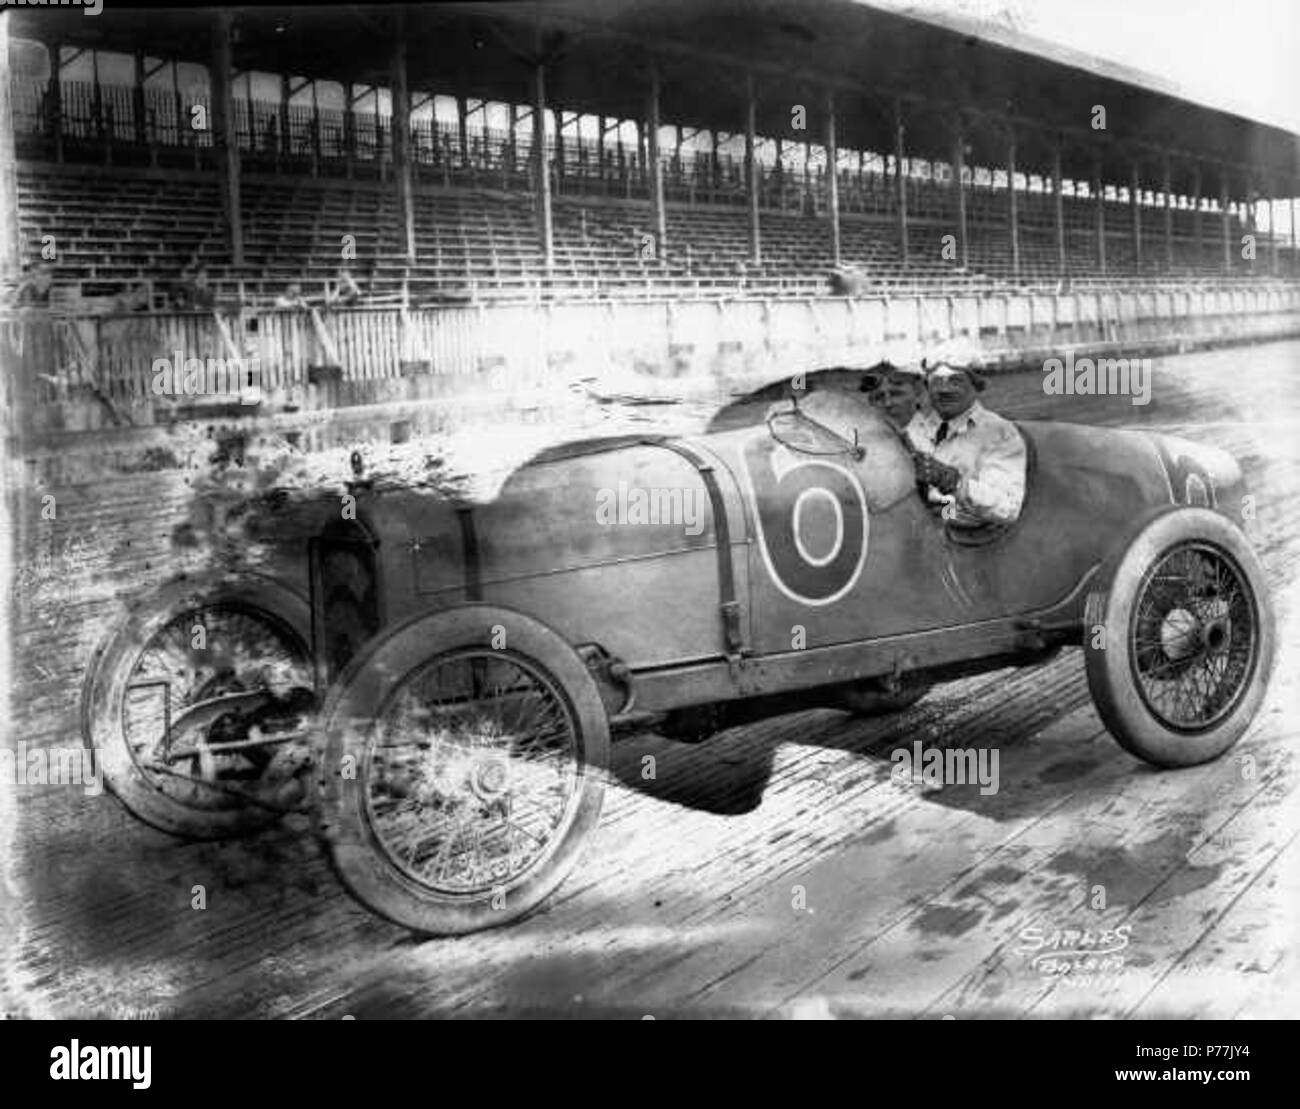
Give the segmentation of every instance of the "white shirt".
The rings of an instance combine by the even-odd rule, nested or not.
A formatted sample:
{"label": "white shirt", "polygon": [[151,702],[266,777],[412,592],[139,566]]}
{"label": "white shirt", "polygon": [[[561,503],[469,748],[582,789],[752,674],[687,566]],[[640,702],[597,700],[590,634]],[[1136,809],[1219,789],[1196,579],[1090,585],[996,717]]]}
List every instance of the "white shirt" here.
{"label": "white shirt", "polygon": [[[932,488],[929,493],[932,503],[953,502],[956,508],[948,516],[958,523],[1012,522],[1018,517],[1023,503],[1026,477],[1026,448],[1022,436],[1010,421],[985,408],[977,400],[968,410],[948,421],[948,433],[942,442],[936,443],[941,420],[935,415],[932,423],[918,425],[915,417],[906,431],[920,449],[933,455],[935,459],[958,470],[961,477],[955,496],[945,495]],[[914,429],[921,442],[913,437]]]}
{"label": "white shirt", "polygon": [[918,409],[903,430],[905,437],[917,450],[927,453],[933,453],[934,441],[940,419],[931,409]]}

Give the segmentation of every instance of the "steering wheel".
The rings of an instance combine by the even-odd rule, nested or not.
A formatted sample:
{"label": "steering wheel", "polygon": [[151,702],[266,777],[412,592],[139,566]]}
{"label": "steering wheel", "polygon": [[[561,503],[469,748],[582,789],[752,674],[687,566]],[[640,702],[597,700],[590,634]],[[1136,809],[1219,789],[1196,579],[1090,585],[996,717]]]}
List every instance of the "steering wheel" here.
{"label": "steering wheel", "polygon": [[[796,404],[791,410],[770,412],[765,420],[769,433],[775,441],[793,452],[819,457],[830,457],[847,454],[858,460],[864,457],[866,451],[856,442],[851,443],[838,433],[802,412]],[[808,427],[794,430],[796,435],[801,431],[806,435],[810,430],[840,445],[829,449],[817,449],[811,446],[794,442],[785,437],[792,432],[779,432],[774,422],[781,419],[801,421]]]}

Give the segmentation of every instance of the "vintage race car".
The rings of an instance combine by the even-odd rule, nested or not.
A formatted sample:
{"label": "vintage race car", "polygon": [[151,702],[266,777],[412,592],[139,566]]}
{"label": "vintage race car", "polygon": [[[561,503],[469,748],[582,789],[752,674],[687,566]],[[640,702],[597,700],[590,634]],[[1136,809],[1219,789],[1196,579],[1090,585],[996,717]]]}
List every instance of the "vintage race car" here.
{"label": "vintage race car", "polygon": [[1162,435],[1036,421],[1016,424],[1027,445],[1027,491],[1020,516],[1011,526],[959,528],[921,498],[908,452],[865,396],[825,387],[704,435],[587,441],[547,451],[514,472],[493,502],[473,506],[420,490],[353,487],[355,503],[332,501],[284,579],[251,575],[178,581],[134,608],[95,654],[83,694],[83,726],[114,792],[145,821],[182,836],[223,837],[249,831],[299,807],[310,811],[343,883],[370,908],[421,933],[458,933],[512,920],[538,906],[564,879],[599,817],[611,731],[652,726],[685,741],[766,714],[825,704],[863,713],[901,710],[937,682],[989,669],[1037,664],[1067,646],[1084,649],[1088,684],[1103,723],[1127,751],[1161,767],[1185,767],[1218,757],[1240,738],[1261,705],[1274,653],[1274,625],[1261,566],[1232,514],[1242,506],[1242,472],[1223,451]]}

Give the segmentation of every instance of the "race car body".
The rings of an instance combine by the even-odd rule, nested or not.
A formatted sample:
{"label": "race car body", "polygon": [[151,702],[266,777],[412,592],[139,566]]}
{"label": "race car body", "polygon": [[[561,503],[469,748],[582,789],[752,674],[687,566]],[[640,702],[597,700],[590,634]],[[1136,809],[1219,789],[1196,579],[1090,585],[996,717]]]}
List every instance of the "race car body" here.
{"label": "race car body", "polygon": [[[983,533],[952,527],[916,495],[910,458],[875,409],[851,396],[813,394],[776,435],[768,423],[698,437],[597,440],[549,451],[519,470],[488,506],[456,506],[422,492],[385,493],[360,502],[357,524],[331,532],[353,550],[370,550],[376,584],[359,643],[398,614],[434,611],[470,602],[497,604],[537,618],[573,644],[593,644],[624,664],[643,689],[637,704],[653,709],[788,689],[818,678],[839,681],[1034,648],[1042,638],[1030,625],[1051,625],[1056,636],[1078,631],[1089,581],[1145,513],[1176,504],[1240,504],[1241,471],[1223,451],[1149,434],[1044,422],[1020,423],[1029,450],[1024,508],[1016,525]],[[331,606],[321,610],[324,629],[333,627]],[[762,678],[746,673],[760,659]]]}

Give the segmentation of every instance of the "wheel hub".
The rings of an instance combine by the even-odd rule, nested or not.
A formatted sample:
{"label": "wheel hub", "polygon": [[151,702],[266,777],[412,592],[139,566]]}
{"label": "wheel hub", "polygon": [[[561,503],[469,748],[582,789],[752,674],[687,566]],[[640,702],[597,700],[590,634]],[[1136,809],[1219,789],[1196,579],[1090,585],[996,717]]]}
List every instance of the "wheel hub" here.
{"label": "wheel hub", "polygon": [[1160,628],[1160,640],[1162,649],[1166,657],[1175,661],[1181,661],[1189,658],[1196,654],[1199,646],[1201,628],[1195,616],[1185,608],[1175,608],[1166,614]]}
{"label": "wheel hub", "polygon": [[488,728],[451,740],[443,730],[436,730],[429,735],[430,747],[421,769],[415,771],[423,779],[416,790],[425,804],[436,803],[458,805],[476,802],[486,805],[497,803],[509,793],[510,779],[508,760],[502,748],[502,737]]}
{"label": "wheel hub", "polygon": [[1231,623],[1224,618],[1211,621],[1204,625],[1202,631],[1202,642],[1207,652],[1216,653],[1225,650],[1231,638]]}
{"label": "wheel hub", "polygon": [[1225,613],[1219,611],[1199,616],[1185,608],[1179,607],[1171,610],[1165,615],[1160,627],[1160,644],[1165,657],[1174,662],[1183,662],[1202,655],[1219,653],[1226,649],[1232,638],[1232,622]]}
{"label": "wheel hub", "polygon": [[508,790],[508,770],[505,760],[498,756],[487,756],[476,760],[469,787],[482,802],[493,802]]}
{"label": "wheel hub", "polygon": [[1151,712],[1165,725],[1179,730],[1204,731],[1229,712],[1250,678],[1256,628],[1247,582],[1240,568],[1224,553],[1205,544],[1189,543],[1170,550],[1150,571],[1138,600],[1131,632],[1134,670],[1140,694]]}
{"label": "wheel hub", "polygon": [[371,752],[366,794],[367,817],[383,852],[399,870],[423,887],[456,896],[491,890],[541,864],[558,846],[578,783],[578,735],[560,692],[546,673],[527,663],[474,646],[433,658],[397,687],[379,711],[369,742]]}

